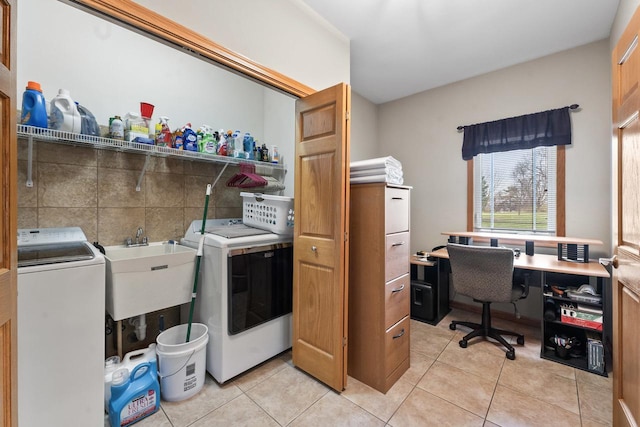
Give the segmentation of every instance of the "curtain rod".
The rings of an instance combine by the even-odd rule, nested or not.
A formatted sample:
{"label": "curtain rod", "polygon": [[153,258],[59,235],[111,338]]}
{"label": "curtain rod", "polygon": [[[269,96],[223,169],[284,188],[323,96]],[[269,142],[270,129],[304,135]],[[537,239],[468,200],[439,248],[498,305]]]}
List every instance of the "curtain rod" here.
{"label": "curtain rod", "polygon": [[[579,104],[571,104],[571,105],[566,108],[568,108],[572,110],[579,108]],[[463,130],[465,126],[458,126],[457,129],[458,131],[462,131]]]}

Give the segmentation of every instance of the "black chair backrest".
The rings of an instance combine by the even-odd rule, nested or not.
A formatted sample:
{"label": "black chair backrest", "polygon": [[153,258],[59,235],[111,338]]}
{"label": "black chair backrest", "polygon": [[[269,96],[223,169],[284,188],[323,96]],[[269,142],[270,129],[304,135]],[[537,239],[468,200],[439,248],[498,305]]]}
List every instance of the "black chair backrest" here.
{"label": "black chair backrest", "polygon": [[455,244],[448,244],[447,246],[451,268],[453,287],[459,293],[479,301],[488,302],[512,302],[513,272],[514,266],[514,252],[508,248],[483,246],[475,246]]}

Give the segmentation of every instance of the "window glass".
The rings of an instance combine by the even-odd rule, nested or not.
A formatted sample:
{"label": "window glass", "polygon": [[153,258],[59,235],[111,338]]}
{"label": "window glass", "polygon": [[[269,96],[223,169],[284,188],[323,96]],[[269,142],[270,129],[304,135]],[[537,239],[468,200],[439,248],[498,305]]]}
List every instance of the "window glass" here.
{"label": "window glass", "polygon": [[556,179],[557,175],[556,146],[476,155],[474,159],[474,191],[473,222],[475,231],[517,232],[529,234],[536,233],[556,235]]}

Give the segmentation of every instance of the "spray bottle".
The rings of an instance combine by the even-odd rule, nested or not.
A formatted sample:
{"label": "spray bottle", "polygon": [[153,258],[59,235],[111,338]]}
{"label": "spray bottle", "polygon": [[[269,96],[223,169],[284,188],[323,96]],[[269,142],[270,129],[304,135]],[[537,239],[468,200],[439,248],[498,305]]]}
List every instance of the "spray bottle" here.
{"label": "spray bottle", "polygon": [[169,118],[165,116],[161,116],[159,119],[159,123],[155,125],[156,146],[172,147],[172,135],[168,123]]}

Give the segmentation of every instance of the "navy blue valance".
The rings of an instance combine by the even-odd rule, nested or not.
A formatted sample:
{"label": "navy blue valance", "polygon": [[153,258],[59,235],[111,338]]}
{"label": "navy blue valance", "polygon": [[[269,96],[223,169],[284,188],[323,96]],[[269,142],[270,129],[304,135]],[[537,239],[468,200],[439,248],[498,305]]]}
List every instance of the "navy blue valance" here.
{"label": "navy blue valance", "polygon": [[471,160],[476,154],[499,152],[523,149],[529,149],[541,146],[566,145],[571,144],[571,123],[569,115],[569,109],[579,107],[574,104],[572,106],[483,123],[464,126],[464,134],[462,150],[462,156],[464,160]]}

